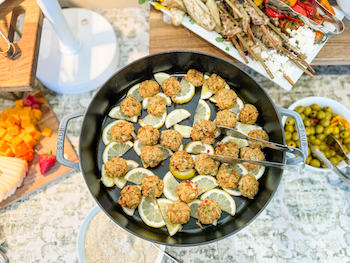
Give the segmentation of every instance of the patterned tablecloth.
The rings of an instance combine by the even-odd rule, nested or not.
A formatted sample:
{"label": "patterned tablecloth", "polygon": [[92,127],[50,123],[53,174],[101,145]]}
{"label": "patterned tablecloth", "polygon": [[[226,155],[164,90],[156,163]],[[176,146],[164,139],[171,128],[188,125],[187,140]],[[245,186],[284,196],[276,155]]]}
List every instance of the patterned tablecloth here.
{"label": "patterned tablecloth", "polygon": [[[166,247],[167,251],[185,262],[205,263],[224,262],[299,262],[350,262],[350,188],[333,173],[324,174],[305,170],[299,174],[284,172],[282,181],[273,199],[255,221],[235,235],[218,242],[208,245],[186,248]],[[77,234],[82,221],[91,209],[96,205],[86,186],[81,173],[71,172],[57,181],[4,209],[0,213],[0,235],[5,235],[6,241],[4,245],[11,262],[29,263],[36,262],[78,262],[75,247]],[[309,96],[322,96],[337,100],[350,109],[350,66],[339,66],[337,67],[316,67],[317,74],[312,79],[304,74],[289,93],[261,76],[246,69],[267,91],[277,106],[287,107],[296,100]],[[149,11],[147,7],[118,9],[96,10],[109,20],[115,29],[121,49],[120,67],[148,54],[149,32]],[[64,115],[85,109],[96,91],[78,95],[59,95],[43,87],[39,82],[36,88],[43,91],[58,118],[62,119]],[[74,146],[78,148],[78,138],[80,130],[81,120],[74,120],[69,124],[68,135]],[[9,101],[0,100],[0,110],[13,104]],[[162,262],[172,262],[166,258]]]}

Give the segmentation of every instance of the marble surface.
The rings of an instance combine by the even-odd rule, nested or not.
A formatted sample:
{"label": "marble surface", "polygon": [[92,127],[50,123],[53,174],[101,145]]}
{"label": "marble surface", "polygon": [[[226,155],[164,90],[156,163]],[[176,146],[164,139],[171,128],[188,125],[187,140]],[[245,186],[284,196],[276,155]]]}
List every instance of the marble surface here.
{"label": "marble surface", "polygon": [[[299,174],[285,172],[280,185],[272,200],[258,218],[236,235],[208,245],[186,248],[166,247],[167,251],[185,262],[201,263],[232,262],[242,263],[255,262],[345,262],[350,262],[350,188],[332,173],[324,174],[305,170]],[[7,241],[3,244],[12,263],[53,262],[77,262],[77,255],[75,249],[76,239],[80,225],[90,210],[96,205],[85,184],[82,174],[72,171],[56,181],[25,198],[0,211],[0,237],[5,236]],[[246,69],[267,91],[277,106],[287,107],[295,101],[307,96],[321,96],[331,98],[350,108],[350,66],[315,67],[317,73],[312,79],[303,75],[289,93],[258,74]],[[148,54],[149,32],[149,11],[147,6],[136,8],[104,9],[95,10],[109,20],[117,34],[121,51],[120,68],[132,61]],[[96,91],[78,95],[61,95],[48,90],[38,82],[35,88],[43,91],[59,121],[64,115],[85,109]],[[77,150],[81,121],[77,119],[69,123],[68,137]],[[11,101],[0,100],[0,109],[13,105]],[[164,257],[163,262],[172,262]]]}

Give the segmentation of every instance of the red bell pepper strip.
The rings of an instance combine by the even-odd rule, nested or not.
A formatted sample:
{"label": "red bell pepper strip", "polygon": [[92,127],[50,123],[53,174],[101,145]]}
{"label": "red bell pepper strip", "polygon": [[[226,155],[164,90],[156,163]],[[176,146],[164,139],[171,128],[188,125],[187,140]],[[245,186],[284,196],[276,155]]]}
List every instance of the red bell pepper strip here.
{"label": "red bell pepper strip", "polygon": [[303,3],[299,0],[297,0],[297,5],[298,5],[306,11],[308,19],[309,18],[310,18],[317,12],[316,9],[310,6]]}
{"label": "red bell pepper strip", "polygon": [[305,9],[303,9],[298,3],[292,7],[293,10],[298,13],[302,15],[307,17],[307,13]]}
{"label": "red bell pepper strip", "polygon": [[276,10],[268,7],[266,7],[265,10],[267,16],[272,17],[276,17],[281,18],[279,19],[286,17],[280,13]]}

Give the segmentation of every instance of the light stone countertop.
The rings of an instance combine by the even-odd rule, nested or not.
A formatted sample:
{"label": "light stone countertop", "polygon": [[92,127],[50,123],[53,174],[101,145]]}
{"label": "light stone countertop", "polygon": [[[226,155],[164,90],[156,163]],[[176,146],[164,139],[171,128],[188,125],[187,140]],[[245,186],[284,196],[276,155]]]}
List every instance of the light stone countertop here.
{"label": "light stone countertop", "polygon": [[[282,181],[274,197],[257,219],[237,234],[221,241],[202,246],[186,248],[167,247],[167,251],[185,262],[201,263],[232,262],[242,263],[255,262],[282,262],[299,263],[324,262],[345,263],[350,261],[350,188],[332,173],[324,174],[305,170],[299,174],[284,172]],[[96,205],[85,184],[82,174],[72,171],[56,181],[32,194],[28,197],[0,211],[0,227],[7,239],[5,245],[11,263],[54,262],[77,262],[76,239],[80,225],[90,210]],[[350,109],[350,66],[328,67],[315,67],[317,74],[312,79],[304,74],[289,93],[258,74],[246,69],[267,91],[277,106],[287,107],[296,100],[309,96],[322,96],[337,100]],[[148,55],[149,31],[149,7],[138,7],[136,8],[104,9],[95,10],[110,21],[116,32],[121,51],[119,68],[141,57]],[[59,121],[67,114],[83,110],[87,107],[96,91],[75,95],[61,95],[48,90],[38,82],[36,88],[43,91]],[[74,120],[69,124],[68,133],[69,138],[77,150],[81,120]],[[0,109],[12,106],[13,102],[0,100]],[[165,258],[162,262],[172,262]]]}

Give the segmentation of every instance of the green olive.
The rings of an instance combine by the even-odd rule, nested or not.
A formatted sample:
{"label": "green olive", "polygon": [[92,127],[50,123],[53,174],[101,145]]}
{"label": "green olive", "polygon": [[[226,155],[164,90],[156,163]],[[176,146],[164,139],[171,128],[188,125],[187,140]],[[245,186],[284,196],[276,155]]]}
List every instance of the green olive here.
{"label": "green olive", "polygon": [[295,141],[297,148],[300,148],[300,141],[298,140]]}
{"label": "green olive", "polygon": [[[339,138],[338,140],[342,145],[343,143],[343,138]],[[339,136],[340,136],[340,135],[339,134]]]}
{"label": "green olive", "polygon": [[294,141],[290,140],[288,141],[287,142],[287,146],[294,147],[295,148],[296,147],[296,143]]}
{"label": "green olive", "polygon": [[328,119],[323,119],[318,123],[324,127],[328,127],[330,124],[330,120]]}
{"label": "green olive", "polygon": [[332,133],[334,135],[339,134],[339,129],[336,125],[335,127],[334,125]]}
{"label": "green olive", "polygon": [[325,119],[329,119],[329,121],[332,117],[332,116],[331,112],[326,111],[325,113],[326,115]]}
{"label": "green olive", "polygon": [[325,118],[326,116],[325,112],[321,110],[321,112],[320,110],[317,114],[317,119],[319,119],[320,120]]}
{"label": "green olive", "polygon": [[315,139],[310,142],[314,145],[320,145],[321,143],[322,142],[318,139]]}
{"label": "green olive", "polygon": [[303,106],[300,106],[296,107],[294,111],[298,112],[300,114],[304,112],[304,107]]}
{"label": "green olive", "polygon": [[325,151],[325,155],[328,160],[331,156],[330,151]]}
{"label": "green olive", "polygon": [[332,112],[332,108],[327,106],[325,108],[324,106],[324,111],[327,112],[333,113]]}
{"label": "green olive", "polygon": [[317,104],[313,104],[312,103],[311,108],[316,111],[320,111],[321,109],[321,107]]}
{"label": "green olive", "polygon": [[292,136],[292,133],[288,131],[285,131],[285,137],[286,141],[291,140]]}
{"label": "green olive", "polygon": [[344,144],[346,144],[350,143],[350,137],[344,139]]}
{"label": "green olive", "polygon": [[338,134],[334,134],[333,137],[337,139],[341,138],[340,137],[340,135]]}
{"label": "green olive", "polygon": [[346,146],[350,151],[350,143],[347,143]]}
{"label": "green olive", "polygon": [[294,125],[295,123],[294,119],[290,117],[288,117],[286,121],[286,125]]}
{"label": "green olive", "polygon": [[310,118],[317,118],[317,113],[319,113],[315,110],[313,110],[310,115]]}
{"label": "green olive", "polygon": [[347,154],[349,152],[349,148],[345,145],[341,146],[343,147],[345,153]]}
{"label": "green olive", "polygon": [[316,134],[320,134],[323,133],[324,129],[325,128],[321,125],[317,125],[315,129]]}
{"label": "green olive", "polygon": [[326,135],[322,133],[321,134],[317,134],[316,137],[318,139],[322,141],[324,141],[324,140],[326,137]]}
{"label": "green olive", "polygon": [[310,157],[309,155],[306,159],[305,163],[308,164],[309,164],[312,159],[311,155]]}
{"label": "green olive", "polygon": [[331,126],[329,126],[324,129],[324,133],[326,136],[332,133],[333,131],[333,127]]}
{"label": "green olive", "polygon": [[295,131],[292,135],[292,139],[293,141],[297,141],[299,138],[297,131],[296,133]]}
{"label": "green olive", "polygon": [[330,153],[332,157],[336,155],[336,152],[334,150],[330,150]]}
{"label": "green olive", "polygon": [[311,126],[309,127],[310,129],[310,134],[313,135],[314,135],[316,131],[315,127]]}
{"label": "green olive", "polygon": [[307,127],[311,126],[311,124],[310,119],[305,119],[304,122],[305,127]]}
{"label": "green olive", "polygon": [[343,160],[343,156],[342,158],[341,156],[337,154],[337,155],[334,156],[338,159],[339,163],[340,162]]}
{"label": "green olive", "polygon": [[304,120],[305,120],[306,117],[305,114],[301,113],[300,115],[303,121]]}
{"label": "green olive", "polygon": [[288,131],[292,133],[294,132],[294,126],[292,125],[289,125],[285,126],[285,131]]}
{"label": "green olive", "polygon": [[328,160],[331,161],[334,165],[338,165],[339,164],[339,160],[335,157],[332,157]]}
{"label": "green olive", "polygon": [[313,159],[310,161],[310,165],[314,167],[320,167],[321,164],[319,160],[317,159]]}
{"label": "green olive", "polygon": [[323,164],[321,164],[322,169],[323,168],[327,168],[327,166]]}
{"label": "green olive", "polygon": [[305,127],[305,131],[307,136],[309,136],[311,131],[310,132],[310,127]]}
{"label": "green olive", "polygon": [[349,131],[343,131],[340,133],[340,137],[343,138],[348,138],[350,135]]}
{"label": "green olive", "polygon": [[327,145],[325,144],[320,144],[319,146],[321,151],[326,151],[327,147]]}
{"label": "green olive", "polygon": [[311,107],[305,107],[304,112],[302,112],[306,115],[304,116],[309,116],[310,115],[312,111]]}
{"label": "green olive", "polygon": [[316,136],[312,135],[310,137],[309,135],[309,140],[311,143],[311,141],[316,139]]}
{"label": "green olive", "polygon": [[346,129],[344,125],[340,124],[338,125],[339,131],[345,131]]}

